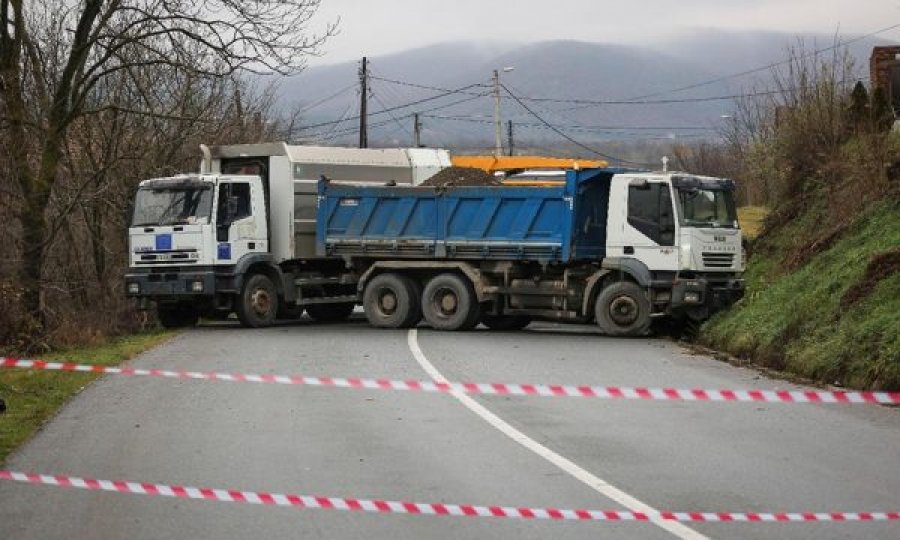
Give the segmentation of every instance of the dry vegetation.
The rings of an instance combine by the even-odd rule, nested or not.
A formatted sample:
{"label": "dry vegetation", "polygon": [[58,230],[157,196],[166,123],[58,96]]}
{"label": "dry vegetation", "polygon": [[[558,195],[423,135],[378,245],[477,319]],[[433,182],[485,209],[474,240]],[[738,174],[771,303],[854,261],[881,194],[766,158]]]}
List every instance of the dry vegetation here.
{"label": "dry vegetation", "polygon": [[0,219],[4,241],[0,247],[0,349],[26,351],[100,340],[106,336],[138,328],[148,323],[124,302],[121,279],[126,258],[126,227],[133,190],[140,179],[196,169],[198,144],[247,143],[289,137],[296,117],[275,111],[273,89],[250,84],[249,72],[295,73],[333,30],[332,26],[314,36],[307,27],[319,0],[285,0],[196,2],[187,0],[91,0],[75,3],[64,0],[33,2],[0,0]]}

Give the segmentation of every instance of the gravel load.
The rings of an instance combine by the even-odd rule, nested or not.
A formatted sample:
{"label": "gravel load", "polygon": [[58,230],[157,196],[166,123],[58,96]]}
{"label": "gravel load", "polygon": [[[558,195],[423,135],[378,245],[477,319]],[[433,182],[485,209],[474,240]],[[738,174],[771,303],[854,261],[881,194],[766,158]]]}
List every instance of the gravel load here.
{"label": "gravel load", "polygon": [[424,181],[421,185],[426,186],[440,187],[455,186],[494,186],[503,185],[494,176],[480,169],[465,167],[450,167],[441,171]]}

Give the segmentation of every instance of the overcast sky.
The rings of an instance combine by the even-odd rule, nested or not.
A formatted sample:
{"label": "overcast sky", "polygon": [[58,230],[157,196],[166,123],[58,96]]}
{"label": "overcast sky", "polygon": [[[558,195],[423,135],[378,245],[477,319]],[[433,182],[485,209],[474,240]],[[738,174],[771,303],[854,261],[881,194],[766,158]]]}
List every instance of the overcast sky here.
{"label": "overcast sky", "polygon": [[[341,32],[325,46],[325,57],[310,60],[311,65],[329,64],[358,58],[364,55],[374,56],[440,42],[465,40],[474,41],[527,42],[560,39],[636,44],[655,41],[705,28],[768,30],[798,32],[858,34],[868,33],[900,22],[900,0],[541,0],[323,0],[316,23],[341,18]],[[882,37],[900,40],[900,31],[893,30]]]}

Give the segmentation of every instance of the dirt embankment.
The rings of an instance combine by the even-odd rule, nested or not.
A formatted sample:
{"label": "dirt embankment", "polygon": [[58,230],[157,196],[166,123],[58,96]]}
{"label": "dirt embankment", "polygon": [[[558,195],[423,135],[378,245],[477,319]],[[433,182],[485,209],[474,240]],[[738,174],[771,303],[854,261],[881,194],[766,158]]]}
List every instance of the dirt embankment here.
{"label": "dirt embankment", "polygon": [[421,185],[426,186],[438,187],[459,186],[496,186],[502,184],[494,176],[480,169],[465,167],[450,167],[441,171],[435,175],[424,181]]}
{"label": "dirt embankment", "polygon": [[886,279],[895,273],[900,271],[900,248],[896,248],[891,250],[877,254],[870,259],[865,274],[859,283],[853,284],[844,294],[841,299],[841,307],[846,308],[867,297],[872,293],[879,282]]}

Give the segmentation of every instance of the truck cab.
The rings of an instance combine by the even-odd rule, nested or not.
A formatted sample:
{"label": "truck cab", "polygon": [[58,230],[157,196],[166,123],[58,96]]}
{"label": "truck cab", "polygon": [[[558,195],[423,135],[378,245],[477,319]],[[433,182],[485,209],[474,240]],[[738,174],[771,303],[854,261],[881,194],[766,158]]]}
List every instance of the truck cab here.
{"label": "truck cab", "polygon": [[251,175],[219,175],[205,174],[153,179],[142,181],[137,192],[129,235],[130,272],[126,275],[126,291],[129,296],[156,300],[161,321],[167,326],[191,325],[201,314],[214,317],[217,311],[231,308],[231,303],[221,295],[235,292],[235,272],[239,261],[246,261],[256,255],[265,257],[269,252],[267,213],[262,178]]}
{"label": "truck cab", "polygon": [[743,295],[744,283],[740,276],[744,269],[742,237],[737,218],[733,194],[735,185],[731,180],[676,173],[627,173],[614,176],[611,186],[606,257],[604,267],[628,267],[636,275],[644,275],[642,281],[648,283],[652,302],[670,313],[677,312],[698,320],[706,319],[711,312],[731,304]]}

